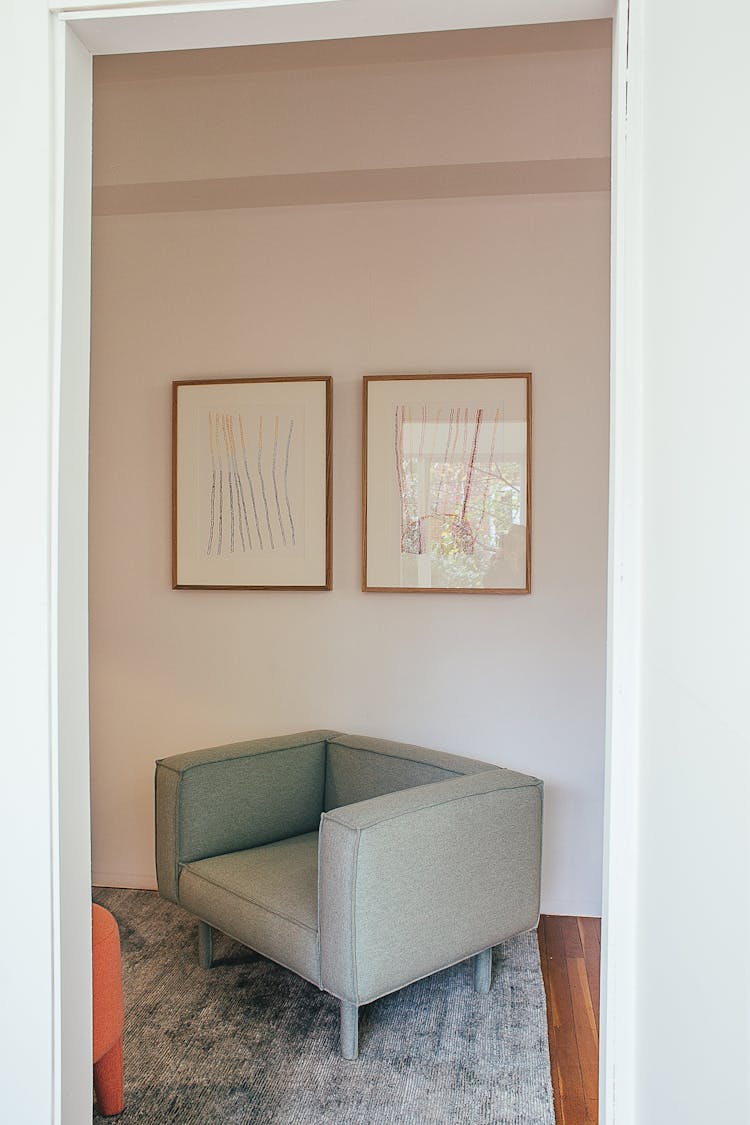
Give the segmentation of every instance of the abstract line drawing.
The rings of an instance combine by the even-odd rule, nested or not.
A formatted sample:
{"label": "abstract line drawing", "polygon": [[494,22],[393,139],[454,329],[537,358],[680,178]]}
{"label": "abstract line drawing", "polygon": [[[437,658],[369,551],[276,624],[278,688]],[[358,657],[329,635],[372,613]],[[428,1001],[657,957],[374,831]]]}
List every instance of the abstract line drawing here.
{"label": "abstract line drawing", "polygon": [[209,513],[209,535],[206,553],[210,556],[212,548],[215,528],[215,508],[217,477],[216,462],[213,438],[213,415],[209,411],[208,418],[209,441],[211,468],[211,484]]}
{"label": "abstract line drawing", "polygon": [[[295,419],[290,417],[284,446],[283,477],[280,482],[279,450],[282,419],[278,413],[268,417],[261,413],[257,419],[257,448],[254,459],[255,473],[251,472],[247,435],[252,432],[242,414],[209,410],[207,416],[208,491],[206,510],[206,556],[218,558],[228,554],[269,551],[296,546],[297,538],[292,495],[290,491],[290,466],[294,465],[296,450],[294,441]],[[266,524],[262,532],[256,494],[257,486]],[[266,482],[269,475],[273,496],[270,505]],[[273,430],[273,444],[263,439]],[[255,535],[251,532],[250,511],[252,516]]]}
{"label": "abstract line drawing", "polygon": [[240,437],[245,474],[248,484],[256,530],[261,551],[263,548],[263,544],[254,491],[250,471],[248,466],[247,453],[242,417],[238,415]]}
{"label": "abstract line drawing", "polygon": [[292,545],[296,546],[296,534],[289,494],[289,469],[290,453],[294,424],[293,417],[290,421],[286,445],[284,475],[284,484],[285,500],[290,524]]}
{"label": "abstract line drawing", "polygon": [[259,420],[257,468],[260,484],[261,493],[265,511],[266,521],[270,542],[271,550],[275,549],[269,511],[264,479],[262,469],[263,437],[263,418],[262,414]]}
{"label": "abstract line drawing", "polygon": [[240,477],[237,460],[236,442],[234,432],[234,418],[230,415],[228,421],[228,427],[230,451],[232,466],[232,472],[235,484],[235,494],[239,497],[240,509],[238,514],[240,536],[243,551],[245,548],[245,536],[247,540],[247,550],[252,549],[249,522],[243,484]]}
{"label": "abstract line drawing", "polygon": [[[442,555],[472,555],[479,546],[494,554],[498,550],[497,531],[507,532],[513,519],[512,494],[519,495],[520,485],[503,473],[502,457],[496,460],[497,435],[503,424],[503,408],[499,405],[495,411],[486,455],[480,449],[480,439],[485,421],[485,409],[460,405],[433,409],[423,405],[419,424],[413,421],[411,405],[396,405],[394,416],[395,473],[400,501],[401,524],[400,545],[402,554],[421,555],[435,551]],[[510,469],[517,477],[520,465]],[[481,539],[482,534],[489,532],[489,538]],[[415,441],[417,426],[420,434]]]}
{"label": "abstract line drawing", "polygon": [[428,589],[528,592],[529,430],[530,375],[487,375],[471,376],[373,376],[365,378],[365,495],[364,589]]}
{"label": "abstract line drawing", "polygon": [[277,514],[282,536],[283,545],[287,546],[287,541],[281,513],[276,473],[278,449],[278,440],[279,420],[277,415],[274,420],[274,437],[272,461],[272,480]]}
{"label": "abstract line drawing", "polygon": [[172,519],[171,564],[173,589],[238,590],[331,590],[333,581],[332,457],[333,381],[329,375],[276,375],[272,376],[175,380],[172,384]]}
{"label": "abstract line drawing", "polygon": [[229,505],[230,539],[230,553],[234,553],[235,547],[235,511],[233,487],[233,475],[231,469],[231,461],[229,448],[227,415],[222,415],[222,435],[227,463],[227,474]]}
{"label": "abstract line drawing", "polygon": [[215,417],[217,452],[219,467],[219,501],[218,524],[218,539],[217,554],[221,556],[223,541],[223,465],[221,457],[221,451],[219,439],[219,418],[217,414]]}

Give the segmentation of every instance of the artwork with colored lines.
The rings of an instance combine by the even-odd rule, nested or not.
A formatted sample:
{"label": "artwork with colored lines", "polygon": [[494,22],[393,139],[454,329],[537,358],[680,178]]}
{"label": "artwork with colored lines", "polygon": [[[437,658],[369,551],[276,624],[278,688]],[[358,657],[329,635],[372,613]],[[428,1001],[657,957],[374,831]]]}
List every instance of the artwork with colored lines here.
{"label": "artwork with colored lines", "polygon": [[429,567],[432,583],[451,586],[501,586],[519,582],[525,562],[525,465],[516,441],[506,443],[506,422],[502,404],[490,411],[478,406],[445,404],[397,404],[393,413],[392,456],[399,504],[401,568],[403,576],[416,575],[422,558]]}
{"label": "artwork with colored lines", "polygon": [[239,553],[285,551],[296,547],[299,533],[290,483],[301,455],[300,426],[293,416],[277,412],[248,414],[208,410],[206,414],[204,431],[206,476],[204,517],[205,521],[205,555],[218,558]]}

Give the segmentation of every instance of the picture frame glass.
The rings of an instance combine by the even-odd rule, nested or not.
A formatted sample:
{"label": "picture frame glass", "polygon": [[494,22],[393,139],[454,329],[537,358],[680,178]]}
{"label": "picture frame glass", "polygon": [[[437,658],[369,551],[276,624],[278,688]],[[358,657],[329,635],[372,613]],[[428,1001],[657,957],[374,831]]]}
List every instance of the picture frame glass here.
{"label": "picture frame glass", "polygon": [[367,376],[364,383],[364,529],[363,590],[525,593],[530,591],[530,373],[450,376]]}
{"label": "picture frame glass", "polygon": [[180,381],[173,384],[173,586],[177,588],[330,588],[330,423],[331,380],[327,377],[290,377],[286,378]]}

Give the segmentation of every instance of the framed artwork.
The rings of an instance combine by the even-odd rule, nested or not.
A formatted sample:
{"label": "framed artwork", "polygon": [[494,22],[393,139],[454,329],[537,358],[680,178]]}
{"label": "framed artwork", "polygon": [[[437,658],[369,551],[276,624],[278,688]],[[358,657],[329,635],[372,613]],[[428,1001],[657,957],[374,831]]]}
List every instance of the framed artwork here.
{"label": "framed artwork", "polygon": [[177,381],[173,383],[173,505],[172,576],[174,589],[332,589],[331,448],[332,381],[329,376]]}
{"label": "framed artwork", "polygon": [[364,377],[363,450],[363,591],[487,593],[530,593],[530,457],[531,375],[527,373],[368,376]]}

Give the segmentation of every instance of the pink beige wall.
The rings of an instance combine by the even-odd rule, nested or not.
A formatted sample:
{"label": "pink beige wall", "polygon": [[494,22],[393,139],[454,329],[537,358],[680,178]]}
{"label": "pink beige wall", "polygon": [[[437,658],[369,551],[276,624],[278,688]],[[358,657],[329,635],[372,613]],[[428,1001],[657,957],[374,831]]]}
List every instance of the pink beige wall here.
{"label": "pink beige wall", "polygon": [[[124,886],[153,886],[152,770],[155,757],[205,745],[321,725],[429,744],[536,773],[547,785],[543,909],[563,913],[598,913],[600,905],[607,507],[609,204],[609,55],[606,25],[578,25],[578,29],[461,33],[372,43],[334,44],[100,59],[95,70],[95,191],[91,449],[91,609],[93,850],[95,881]],[[527,597],[440,597],[360,593],[360,379],[365,372],[528,370],[533,371],[533,593]],[[180,377],[321,373],[334,377],[334,591],[327,593],[172,591],[170,585],[170,387]]]}

